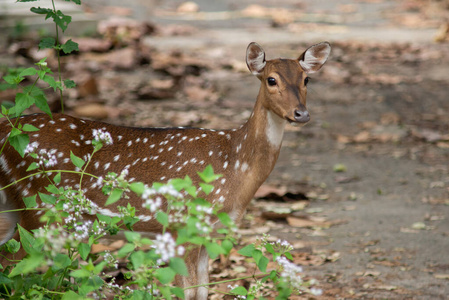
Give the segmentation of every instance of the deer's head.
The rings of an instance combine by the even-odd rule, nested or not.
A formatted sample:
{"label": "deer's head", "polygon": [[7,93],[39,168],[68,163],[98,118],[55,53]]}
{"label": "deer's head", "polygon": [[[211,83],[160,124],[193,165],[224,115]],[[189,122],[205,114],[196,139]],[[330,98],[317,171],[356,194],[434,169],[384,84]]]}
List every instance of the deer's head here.
{"label": "deer's head", "polygon": [[259,94],[263,100],[263,104],[266,108],[292,124],[305,123],[310,120],[310,115],[306,108],[306,102],[308,75],[318,71],[326,61],[330,53],[331,48],[329,43],[323,42],[310,47],[296,59],[281,59],[265,60],[265,51],[255,42],[249,44],[246,55],[246,62],[249,70],[261,80],[261,86]]}

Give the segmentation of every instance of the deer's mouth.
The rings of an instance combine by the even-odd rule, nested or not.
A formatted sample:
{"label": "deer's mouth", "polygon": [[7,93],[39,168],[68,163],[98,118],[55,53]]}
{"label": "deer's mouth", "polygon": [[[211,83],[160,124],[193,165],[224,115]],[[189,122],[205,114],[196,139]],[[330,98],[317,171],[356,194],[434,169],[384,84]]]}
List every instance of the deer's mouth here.
{"label": "deer's mouth", "polygon": [[290,125],[295,126],[293,127],[297,127],[307,124],[310,119],[310,117],[308,117],[305,119],[298,120],[295,118],[296,119],[289,118],[287,117],[286,119]]}

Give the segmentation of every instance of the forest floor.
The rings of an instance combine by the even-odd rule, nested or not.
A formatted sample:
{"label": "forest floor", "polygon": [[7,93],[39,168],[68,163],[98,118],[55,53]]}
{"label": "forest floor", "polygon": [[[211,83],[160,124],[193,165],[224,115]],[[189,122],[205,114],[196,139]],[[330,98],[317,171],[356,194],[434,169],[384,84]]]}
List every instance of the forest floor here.
{"label": "forest floor", "polygon": [[[277,8],[270,8],[267,1],[238,1],[196,1],[199,7],[179,6],[180,2],[169,0],[155,6],[148,26],[139,21],[102,21],[103,37],[72,38],[80,44],[79,55],[64,57],[64,76],[75,80],[79,86],[67,95],[68,113],[119,124],[137,126],[188,126],[212,128],[238,128],[249,116],[258,92],[259,81],[248,73],[244,60],[247,43],[255,41],[262,45],[269,58],[298,56],[310,45],[327,39],[332,45],[331,57],[320,72],[311,77],[308,94],[308,109],[312,117],[311,121],[300,129],[288,126],[277,165],[264,186],[259,190],[241,225],[242,245],[267,232],[274,238],[286,239],[295,246],[294,261],[303,266],[306,275],[317,279],[324,294],[315,299],[446,299],[449,294],[449,105],[449,46],[443,21],[449,10],[441,5],[445,2],[411,1],[324,1],[300,2],[288,0],[278,1]],[[50,54],[37,52],[32,39],[14,39],[1,49],[0,65],[23,65]],[[216,281],[235,276],[237,271],[249,272],[243,260],[231,258],[230,270],[218,270],[218,264],[214,262],[211,279]],[[116,16],[132,15],[132,8],[110,6]],[[2,91],[2,100],[13,97]],[[52,108],[59,110],[56,101]],[[216,294],[210,299],[220,299]]]}

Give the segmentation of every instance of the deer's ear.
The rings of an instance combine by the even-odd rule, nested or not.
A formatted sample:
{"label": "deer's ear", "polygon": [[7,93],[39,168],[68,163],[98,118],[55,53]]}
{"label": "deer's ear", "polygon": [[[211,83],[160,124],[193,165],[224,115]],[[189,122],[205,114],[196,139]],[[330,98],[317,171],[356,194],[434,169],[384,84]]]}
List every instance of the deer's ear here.
{"label": "deer's ear", "polygon": [[259,75],[262,71],[264,68],[266,64],[265,57],[265,53],[261,46],[254,42],[253,42],[248,45],[246,53],[246,61],[248,68],[251,72],[251,73],[255,75]]}
{"label": "deer's ear", "polygon": [[331,50],[331,45],[327,42],[323,42],[312,46],[307,49],[298,59],[301,66],[307,74],[311,74],[319,70],[324,64],[328,58]]}

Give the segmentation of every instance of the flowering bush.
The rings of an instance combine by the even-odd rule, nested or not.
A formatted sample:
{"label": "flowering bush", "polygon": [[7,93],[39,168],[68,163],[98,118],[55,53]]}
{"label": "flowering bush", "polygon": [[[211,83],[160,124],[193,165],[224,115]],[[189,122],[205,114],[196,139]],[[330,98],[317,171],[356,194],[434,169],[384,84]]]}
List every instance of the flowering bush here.
{"label": "flowering bush", "polygon": [[[29,124],[21,124],[19,116],[33,104],[51,116],[44,92],[35,85],[38,80],[45,82],[56,91],[60,92],[62,105],[62,89],[76,86],[72,80],[56,80],[47,66],[46,59],[42,59],[34,68],[13,70],[3,79],[14,89],[27,77],[34,80],[31,86],[23,88],[23,93],[17,93],[15,106],[1,105],[0,118],[10,123],[12,130],[0,151],[0,156],[6,143],[10,143],[22,157],[28,156],[34,159],[26,171],[34,172],[26,178],[47,178],[50,184],[45,188],[48,193],[38,193],[42,202],[38,206],[35,194],[24,198],[25,210],[39,210],[42,222],[47,224],[31,233],[18,225],[21,243],[12,239],[2,246],[4,250],[15,254],[22,247],[28,256],[7,267],[0,266],[0,297],[12,299],[161,299],[184,298],[184,290],[172,284],[176,275],[187,276],[188,272],[183,257],[197,246],[204,246],[210,258],[215,259],[221,254],[228,255],[236,242],[236,226],[229,216],[221,211],[223,205],[221,197],[215,204],[206,201],[199,195],[208,194],[213,190],[213,183],[221,176],[214,173],[210,165],[198,174],[202,181],[197,188],[189,177],[174,179],[164,184],[155,182],[150,186],[127,179],[130,171],[126,168],[118,174],[110,173],[103,178],[85,172],[96,153],[104,146],[114,142],[110,133],[100,129],[93,129],[90,143],[93,147],[92,153],[81,158],[71,153],[70,158],[79,177],[79,183],[64,187],[59,186],[62,172],[74,172],[50,169],[58,164],[56,150],[44,150],[37,142],[29,143],[28,133],[40,130]],[[318,295],[322,292],[313,287],[317,282],[302,280],[302,269],[290,262],[293,248],[287,241],[268,242],[268,236],[264,235],[257,243],[246,246],[238,252],[242,255],[252,258],[260,273],[236,279],[251,278],[254,283],[248,288],[230,284],[230,291],[221,293],[232,295],[237,299],[264,299],[264,289],[270,281],[277,291],[277,299],[286,299],[293,293],[310,293]],[[82,186],[85,177],[93,177],[95,181],[91,188],[100,188],[107,197],[106,207],[133,193],[142,198],[142,206],[151,212],[153,216],[137,216],[135,206],[118,207],[118,212],[114,215],[104,213],[107,208],[98,206],[86,196]],[[127,243],[117,251],[91,252],[92,247],[108,234],[114,235],[123,232]],[[138,221],[147,221],[154,217],[163,229],[153,240],[131,230]],[[58,27],[64,32],[72,18],[55,9],[53,4],[53,9],[31,8],[33,12],[51,17]],[[45,38],[39,44],[40,48],[54,48],[67,54],[77,49],[77,44],[70,40],[62,45],[52,38]],[[120,261],[127,261],[126,284],[118,284],[109,271],[117,269]],[[279,265],[273,269],[266,269],[271,259]],[[71,0],[79,5],[81,0]],[[217,219],[221,226],[214,225]],[[14,185],[24,179],[17,179]],[[217,237],[211,232],[219,232]]]}

